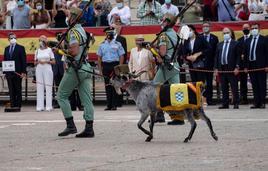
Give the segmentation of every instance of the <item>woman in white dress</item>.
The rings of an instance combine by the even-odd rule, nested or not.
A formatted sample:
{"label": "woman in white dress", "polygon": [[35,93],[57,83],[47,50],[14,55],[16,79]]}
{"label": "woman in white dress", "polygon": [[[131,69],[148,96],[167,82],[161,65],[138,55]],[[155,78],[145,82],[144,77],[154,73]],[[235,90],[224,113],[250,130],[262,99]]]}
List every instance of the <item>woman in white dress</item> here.
{"label": "woman in white dress", "polygon": [[265,15],[263,14],[265,6],[265,1],[263,0],[248,0],[248,7],[250,12],[249,21],[262,20],[264,20],[265,19]]}
{"label": "woman in white dress", "polygon": [[52,64],[56,64],[55,63],[54,55],[51,48],[47,47],[47,37],[43,35],[39,38],[40,47],[36,50],[35,55],[36,75],[37,96],[37,103],[36,110],[38,111],[42,111],[45,109],[44,106],[44,91],[46,91],[46,110],[50,112],[53,108],[52,107],[52,95],[53,77]]}

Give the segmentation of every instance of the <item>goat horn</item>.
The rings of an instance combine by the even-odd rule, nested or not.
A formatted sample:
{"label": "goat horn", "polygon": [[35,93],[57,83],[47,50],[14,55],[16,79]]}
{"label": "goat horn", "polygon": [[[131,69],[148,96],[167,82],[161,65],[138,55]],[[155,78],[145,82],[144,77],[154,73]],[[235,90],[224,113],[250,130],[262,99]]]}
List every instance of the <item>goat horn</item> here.
{"label": "goat horn", "polygon": [[137,74],[129,73],[130,76],[134,78],[138,78],[139,77],[144,73],[148,71],[142,71]]}

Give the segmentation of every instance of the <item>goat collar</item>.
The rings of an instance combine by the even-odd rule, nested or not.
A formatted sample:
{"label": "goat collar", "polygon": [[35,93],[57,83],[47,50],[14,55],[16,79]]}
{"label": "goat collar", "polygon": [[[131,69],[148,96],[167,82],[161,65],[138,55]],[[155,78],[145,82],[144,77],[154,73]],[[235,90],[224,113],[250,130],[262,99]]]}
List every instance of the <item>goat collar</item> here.
{"label": "goat collar", "polygon": [[125,82],[125,83],[121,88],[126,90],[133,81],[133,79],[129,79],[129,80]]}

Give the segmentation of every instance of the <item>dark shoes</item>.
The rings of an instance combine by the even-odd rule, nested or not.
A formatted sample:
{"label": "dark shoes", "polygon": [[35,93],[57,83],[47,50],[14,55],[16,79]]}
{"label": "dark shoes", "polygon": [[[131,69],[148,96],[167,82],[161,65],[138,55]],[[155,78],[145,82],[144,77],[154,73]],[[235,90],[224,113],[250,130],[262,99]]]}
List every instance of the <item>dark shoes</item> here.
{"label": "dark shoes", "polygon": [[260,104],[262,105],[254,105],[249,108],[251,109],[265,109],[265,107],[266,109],[265,104]]}
{"label": "dark shoes", "polygon": [[239,109],[239,105],[237,104],[235,105],[234,105],[233,109]]}
{"label": "dark shoes", "polygon": [[64,119],[66,120],[67,126],[62,132],[57,135],[59,136],[66,136],[70,134],[74,134],[77,133],[77,130],[73,120],[73,117],[68,118]]}
{"label": "dark shoes", "polygon": [[167,125],[184,125],[185,124],[184,120],[180,121],[182,120],[173,120],[169,122],[168,121]]}
{"label": "dark shoes", "polygon": [[225,105],[221,105],[223,106],[218,107],[218,109],[229,109],[229,106]]}
{"label": "dark shoes", "polygon": [[86,121],[85,129],[79,134],[76,135],[77,138],[90,138],[94,137],[93,122],[94,121]]}
{"label": "dark shoes", "polygon": [[108,107],[104,109],[105,111],[112,110],[118,110],[116,109],[118,108],[114,107],[111,108]]}

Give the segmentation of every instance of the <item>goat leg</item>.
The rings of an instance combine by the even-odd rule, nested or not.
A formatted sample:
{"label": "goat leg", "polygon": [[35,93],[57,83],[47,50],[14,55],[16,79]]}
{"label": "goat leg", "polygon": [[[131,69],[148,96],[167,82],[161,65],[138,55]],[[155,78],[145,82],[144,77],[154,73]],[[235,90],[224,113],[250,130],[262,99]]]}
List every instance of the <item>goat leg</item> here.
{"label": "goat leg", "polygon": [[151,121],[149,127],[150,127],[150,131],[151,135],[149,135],[145,141],[148,142],[150,142],[153,138],[153,129],[155,121],[155,114],[151,114],[150,117]]}
{"label": "goat leg", "polygon": [[[148,135],[148,137],[149,137],[153,137],[152,136],[151,132],[150,132],[144,128],[143,129],[142,125],[148,117],[150,115],[142,113],[141,117],[137,125],[140,130],[144,132],[144,133]],[[144,141],[148,142],[148,139],[147,141],[148,138],[147,139]]]}
{"label": "goat leg", "polygon": [[186,143],[190,141],[192,137],[197,125],[194,119],[193,115],[193,111],[191,110],[187,110],[189,109],[185,110],[185,112],[189,122],[190,122],[191,126],[191,129],[188,135],[189,136],[185,138],[184,143]]}
{"label": "goat leg", "polygon": [[201,119],[205,121],[207,124],[209,128],[211,135],[213,138],[213,139],[217,141],[218,139],[218,137],[217,137],[215,132],[214,132],[212,124],[210,120],[206,115],[203,109],[200,109],[200,113]]}

